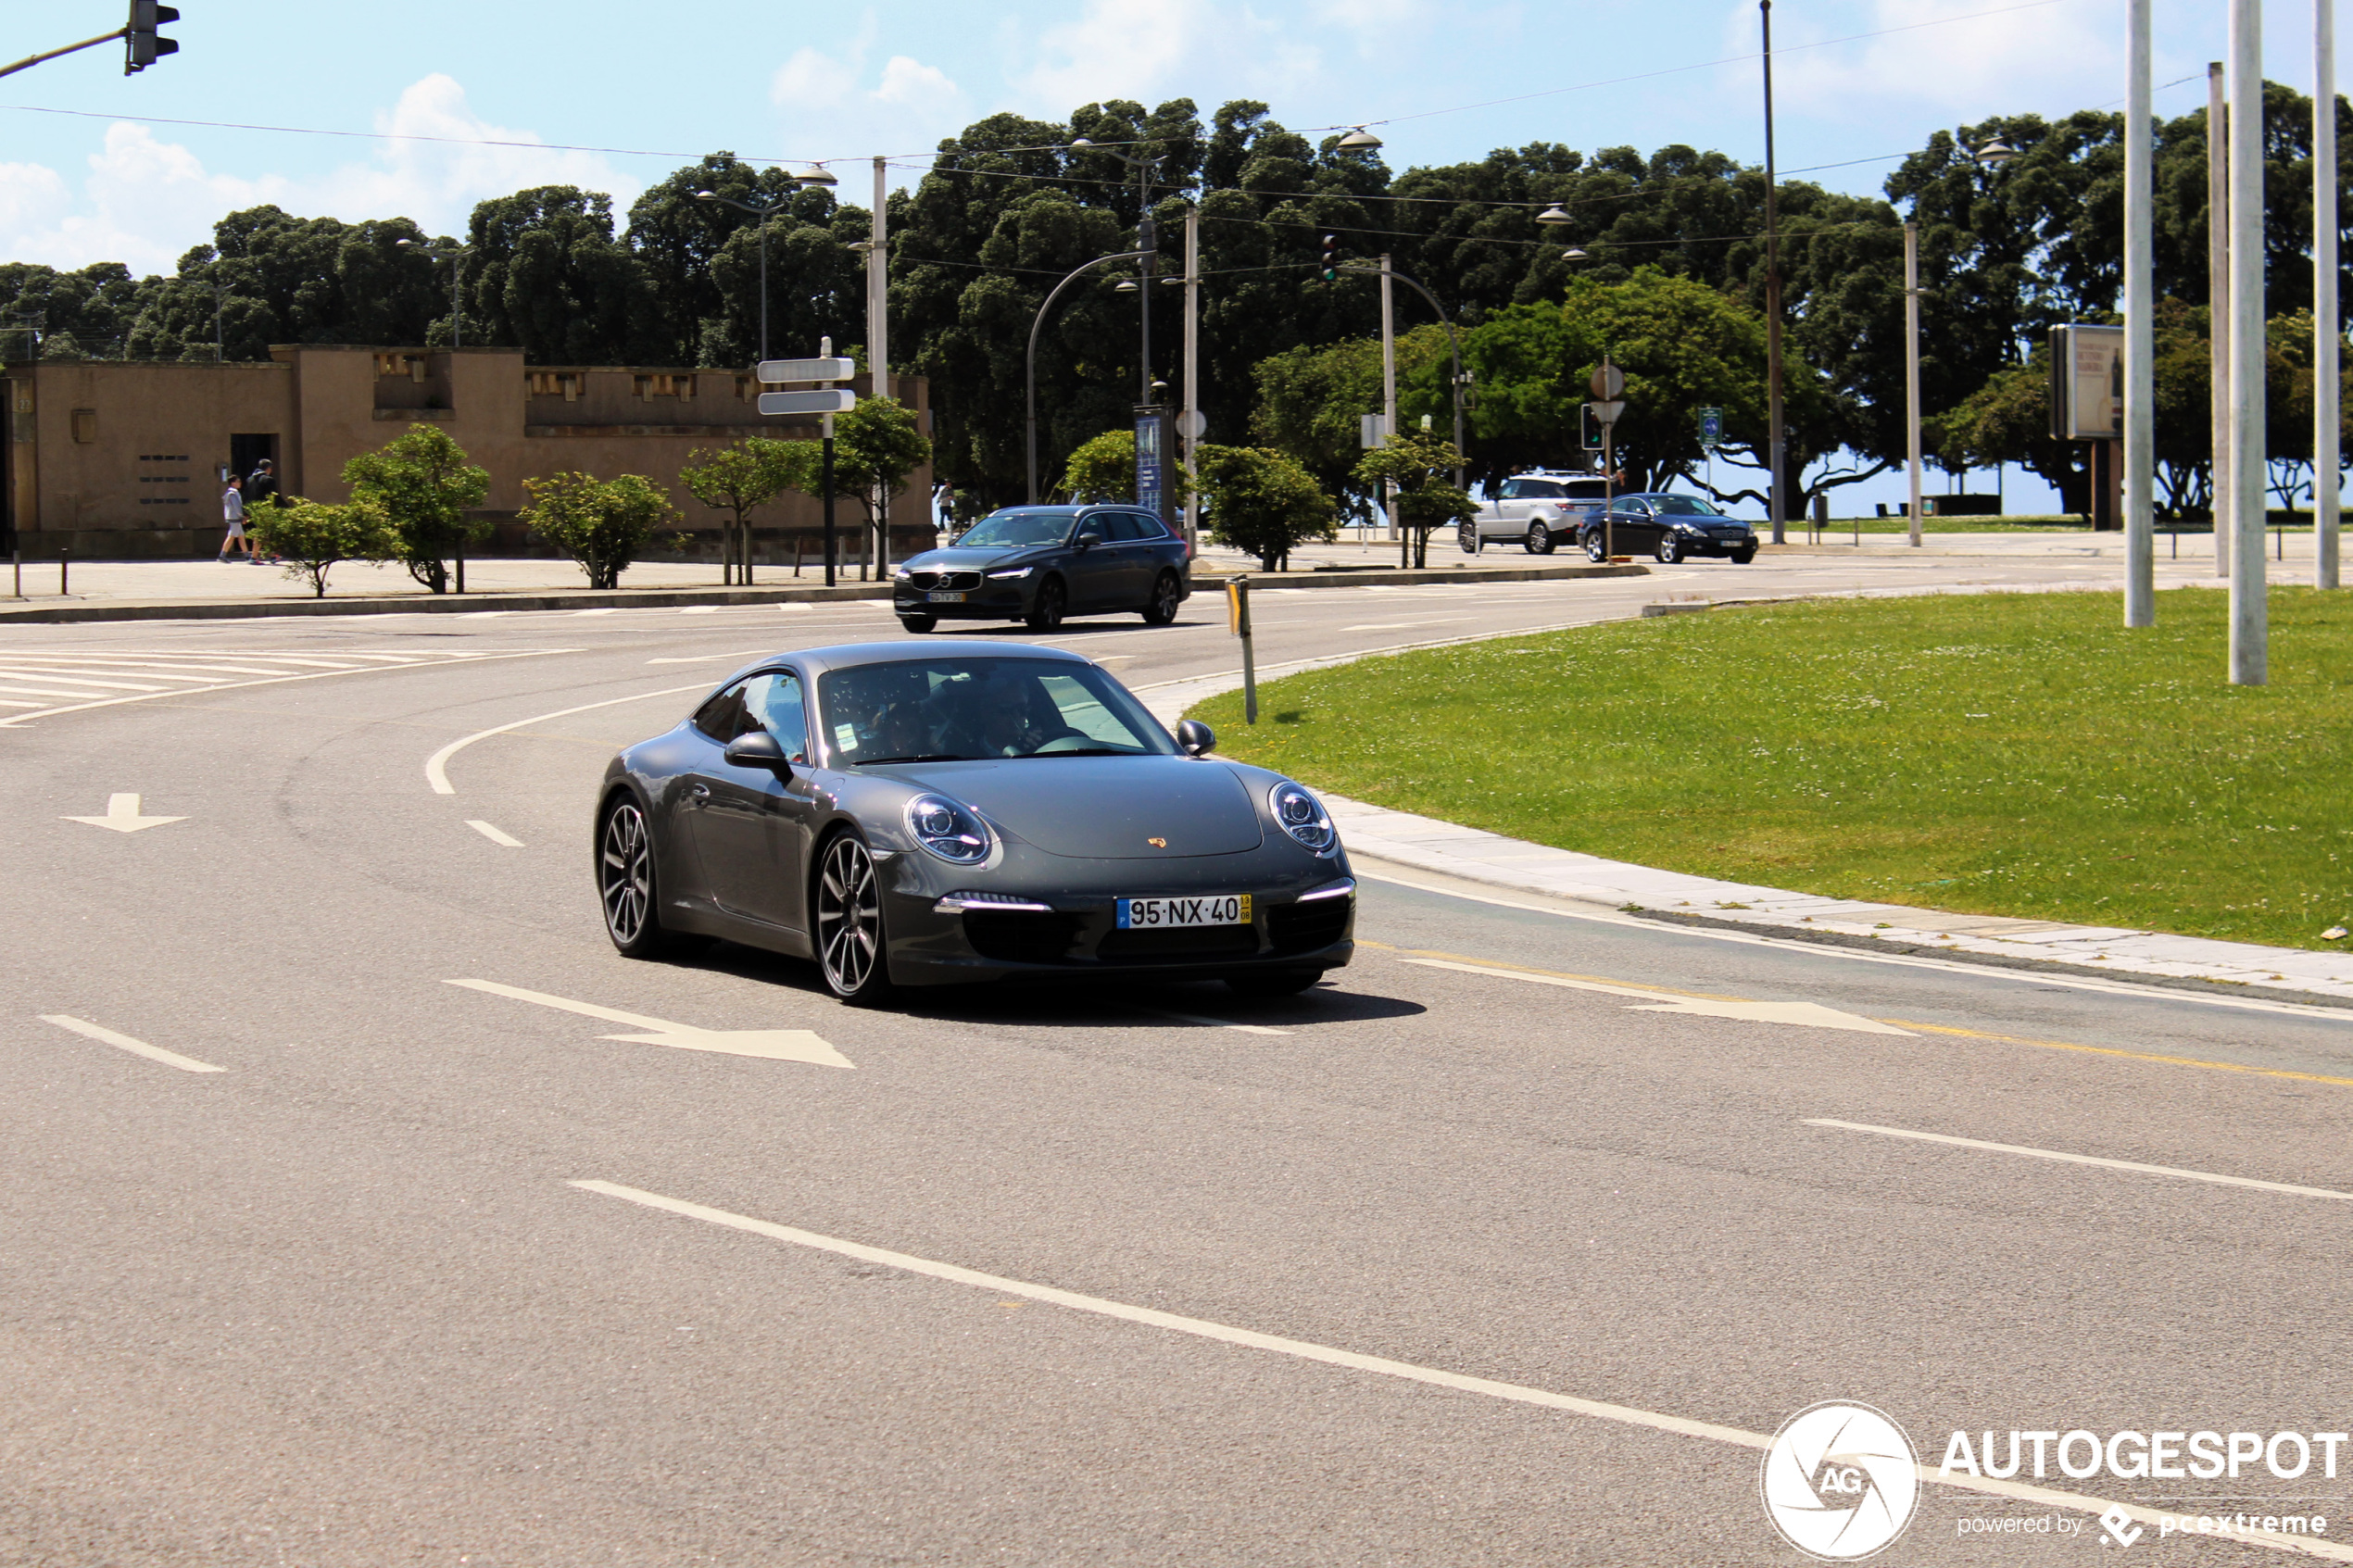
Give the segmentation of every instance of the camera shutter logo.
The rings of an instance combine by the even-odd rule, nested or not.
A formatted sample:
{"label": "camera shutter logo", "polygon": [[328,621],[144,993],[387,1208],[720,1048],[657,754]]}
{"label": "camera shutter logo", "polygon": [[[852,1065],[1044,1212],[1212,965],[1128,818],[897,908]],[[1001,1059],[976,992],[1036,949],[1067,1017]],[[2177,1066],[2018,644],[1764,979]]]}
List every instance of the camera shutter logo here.
{"label": "camera shutter logo", "polygon": [[1869,1557],[1894,1542],[1908,1525],[1917,1505],[1919,1485],[1916,1454],[1907,1437],[1893,1419],[1871,1406],[1828,1400],[1803,1410],[1783,1424],[1768,1448],[1762,1475],[1763,1499],[1768,1517],[1785,1539],[1802,1552],[1821,1561],[1848,1562]]}

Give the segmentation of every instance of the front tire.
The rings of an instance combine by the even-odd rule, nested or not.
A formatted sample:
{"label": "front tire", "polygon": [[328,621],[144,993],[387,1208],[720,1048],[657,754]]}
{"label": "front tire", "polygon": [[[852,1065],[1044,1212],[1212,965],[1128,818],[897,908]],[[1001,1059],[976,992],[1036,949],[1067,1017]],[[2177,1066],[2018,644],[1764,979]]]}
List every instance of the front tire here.
{"label": "front tire", "polygon": [[1067,592],[1060,578],[1050,578],[1038,587],[1031,608],[1025,617],[1025,624],[1033,632],[1053,632],[1062,623],[1067,602]]}
{"label": "front tire", "polygon": [[1474,525],[1466,524],[1458,531],[1458,541],[1464,553],[1473,555],[1480,553],[1481,539]]}
{"label": "front tire", "polygon": [[634,798],[621,796],[607,810],[598,834],[598,882],[607,934],[620,954],[634,959],[654,959],[672,946],[671,936],[661,924],[657,879],[649,824]]}
{"label": "front tire", "polygon": [[821,860],[814,898],[814,933],[820,969],[828,989],[847,1005],[873,1007],[886,1004],[893,996],[878,879],[870,849],[855,833],[846,831],[828,843]]}
{"label": "front tire", "polygon": [[1662,535],[1655,550],[1655,558],[1661,563],[1669,565],[1678,564],[1682,559],[1680,541],[1671,532]]}
{"label": "front tire", "polygon": [[899,617],[901,625],[908,633],[919,634],[928,633],[937,628],[938,618],[934,614],[907,614]]}
{"label": "front tire", "polygon": [[1254,999],[1271,999],[1297,995],[1314,986],[1322,977],[1322,971],[1265,972],[1226,976],[1225,984],[1236,996]]}
{"label": "front tire", "polygon": [[1151,597],[1141,612],[1144,622],[1150,626],[1165,626],[1174,622],[1181,601],[1181,587],[1174,571],[1164,571],[1155,583]]}
{"label": "front tire", "polygon": [[1757,552],[1755,545],[1743,548],[1734,550],[1729,558],[1734,565],[1749,565],[1755,558]]}
{"label": "front tire", "polygon": [[1588,533],[1584,540],[1584,552],[1591,562],[1597,564],[1605,563],[1608,558],[1606,542],[1601,531],[1596,528]]}
{"label": "front tire", "polygon": [[1541,521],[1531,524],[1525,538],[1525,548],[1529,555],[1547,556],[1553,553],[1555,545],[1550,532]]}

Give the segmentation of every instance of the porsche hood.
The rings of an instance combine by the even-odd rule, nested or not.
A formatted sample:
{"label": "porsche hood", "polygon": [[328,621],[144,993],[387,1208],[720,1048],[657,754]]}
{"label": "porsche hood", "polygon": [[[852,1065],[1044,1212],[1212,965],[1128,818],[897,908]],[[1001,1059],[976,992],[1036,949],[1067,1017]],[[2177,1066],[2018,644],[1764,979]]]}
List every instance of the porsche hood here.
{"label": "porsche hood", "polygon": [[1243,852],[1260,847],[1264,836],[1257,807],[1242,780],[1223,763],[1164,756],[1041,758],[916,765],[893,771],[908,782],[949,794],[979,810],[1001,830],[1051,855],[1083,859],[1171,859]]}

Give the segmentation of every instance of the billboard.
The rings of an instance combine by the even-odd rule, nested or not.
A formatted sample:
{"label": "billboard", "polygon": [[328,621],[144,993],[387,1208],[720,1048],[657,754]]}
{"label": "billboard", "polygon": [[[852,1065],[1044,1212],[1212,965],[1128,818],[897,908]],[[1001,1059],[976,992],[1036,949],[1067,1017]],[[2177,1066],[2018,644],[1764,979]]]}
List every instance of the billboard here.
{"label": "billboard", "polygon": [[2051,328],[2051,429],[2054,438],[2065,440],[2107,440],[2120,437],[2123,421],[2123,327],[2070,324]]}

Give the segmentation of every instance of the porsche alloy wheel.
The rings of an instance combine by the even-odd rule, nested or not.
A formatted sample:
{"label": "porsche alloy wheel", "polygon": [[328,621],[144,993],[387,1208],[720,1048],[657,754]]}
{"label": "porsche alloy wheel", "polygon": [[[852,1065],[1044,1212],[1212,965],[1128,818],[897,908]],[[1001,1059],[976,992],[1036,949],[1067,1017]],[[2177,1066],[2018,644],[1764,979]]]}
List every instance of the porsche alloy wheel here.
{"label": "porsche alloy wheel", "polygon": [[655,908],[655,874],[650,840],[644,816],[634,801],[624,798],[609,809],[598,847],[598,880],[600,898],[608,933],[616,948],[627,957],[648,957],[661,944],[661,932]]}
{"label": "porsche alloy wheel", "polygon": [[854,1005],[872,1005],[884,999],[889,991],[879,888],[873,859],[865,844],[852,833],[845,833],[831,841],[824,853],[817,881],[814,924],[819,960],[825,983],[837,997]]}

